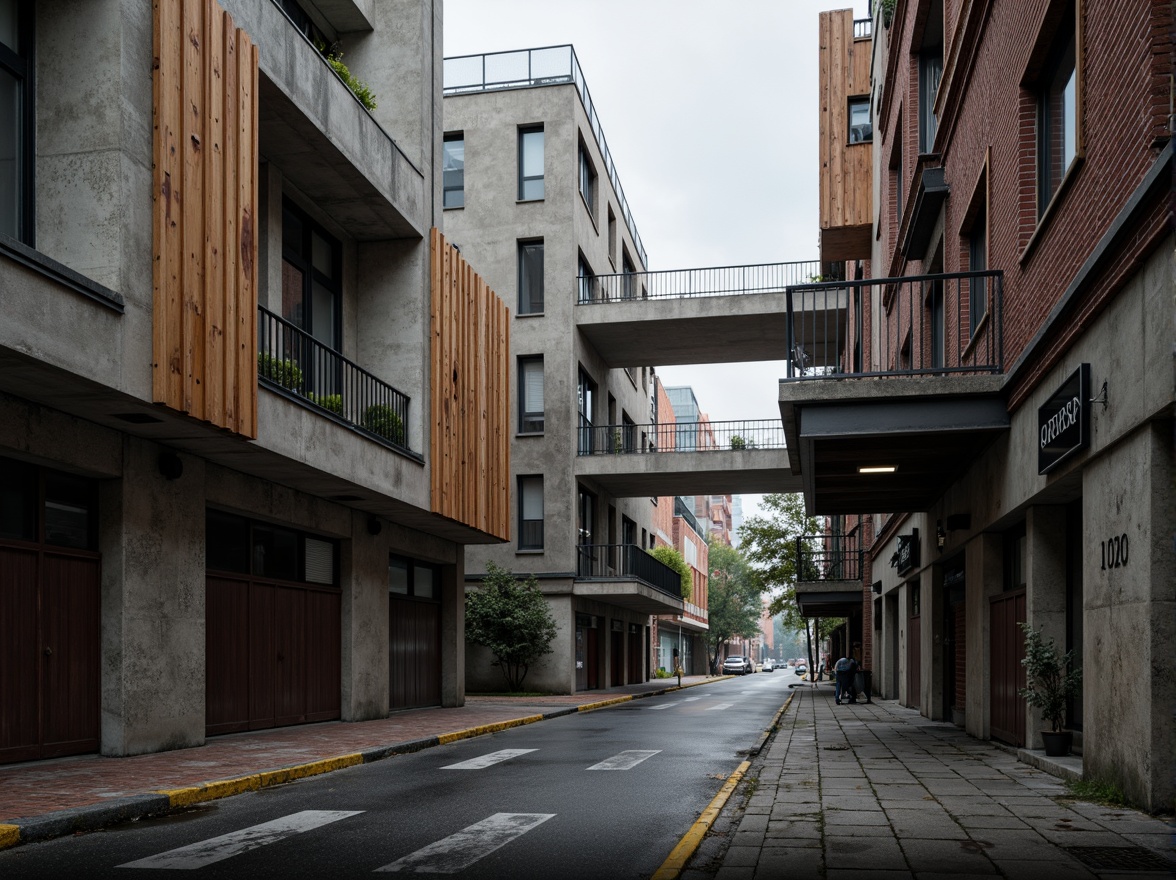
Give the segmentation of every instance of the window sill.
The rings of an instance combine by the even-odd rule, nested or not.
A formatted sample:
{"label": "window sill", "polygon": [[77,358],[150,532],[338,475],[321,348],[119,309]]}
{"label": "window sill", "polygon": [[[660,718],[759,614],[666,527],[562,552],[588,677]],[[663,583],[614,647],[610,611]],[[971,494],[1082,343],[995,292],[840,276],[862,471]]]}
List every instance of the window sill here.
{"label": "window sill", "polygon": [[518,548],[515,552],[515,556],[530,556],[543,555],[545,551],[543,548]]}
{"label": "window sill", "polygon": [[449,206],[442,207],[444,211],[450,211],[463,210],[465,206],[463,203],[463,205]]}
{"label": "window sill", "polygon": [[526,199],[521,199],[523,198],[516,199],[516,204],[523,204],[540,203],[544,201],[546,197],[538,197],[540,198]]}
{"label": "window sill", "polygon": [[1064,199],[1066,193],[1084,162],[1084,155],[1077,155],[1072,161],[1046,208],[1042,214],[1029,240],[1019,256],[1018,261],[1023,267],[1030,258],[1051,222],[1053,218],[1060,210],[1058,206]]}
{"label": "window sill", "polygon": [[89,299],[121,314],[124,312],[124,300],[122,295],[86,277],[31,247],[4,235],[0,235],[0,253]]}
{"label": "window sill", "polygon": [[519,431],[514,435],[517,437],[541,437],[545,436],[545,432],[541,431],[537,431],[525,432]]}
{"label": "window sill", "polygon": [[521,318],[540,317],[544,316],[544,311],[539,311],[537,312],[516,312],[514,317]]}

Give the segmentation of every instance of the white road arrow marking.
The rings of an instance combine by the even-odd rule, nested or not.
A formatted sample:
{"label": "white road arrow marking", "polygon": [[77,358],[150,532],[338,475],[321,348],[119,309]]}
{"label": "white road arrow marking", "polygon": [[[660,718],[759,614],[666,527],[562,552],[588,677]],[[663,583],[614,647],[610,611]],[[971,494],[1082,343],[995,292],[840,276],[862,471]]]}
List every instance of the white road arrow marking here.
{"label": "white road arrow marking", "polygon": [[364,811],[317,811],[309,810],[292,814],[281,818],[149,857],[120,865],[125,868],[174,869],[190,870],[200,868],[265,845],[359,814]]}
{"label": "white road arrow marking", "polygon": [[627,750],[587,768],[589,770],[627,770],[655,755],[662,750]]}
{"label": "white road arrow marking", "polygon": [[730,708],[736,704],[732,703],[723,703],[712,706],[707,707],[707,711],[720,710]]}
{"label": "white road arrow marking", "polygon": [[556,814],[518,813],[497,813],[458,832],[378,869],[383,872],[454,873],[461,871],[552,817]]}
{"label": "white road arrow marking", "polygon": [[444,770],[474,770],[483,769],[518,756],[536,751],[536,749],[505,749],[440,768]]}

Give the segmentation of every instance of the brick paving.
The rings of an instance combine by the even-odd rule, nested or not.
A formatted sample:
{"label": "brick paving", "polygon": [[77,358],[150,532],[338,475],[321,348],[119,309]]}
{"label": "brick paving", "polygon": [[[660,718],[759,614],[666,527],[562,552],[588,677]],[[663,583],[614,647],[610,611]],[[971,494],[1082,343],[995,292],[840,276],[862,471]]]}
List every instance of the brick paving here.
{"label": "brick paving", "polygon": [[[101,804],[158,790],[180,788],[395,745],[627,695],[643,696],[678,686],[675,678],[577,694],[533,697],[470,696],[461,708],[431,708],[398,712],[385,719],[353,723],[331,722],[212,737],[204,746],[138,756],[114,758],[89,755],[0,766],[0,823]],[[722,679],[695,676],[683,678],[683,687]]]}
{"label": "brick paving", "polygon": [[[703,845],[681,880],[807,880],[889,880],[976,877],[1039,880],[1173,876],[1176,866],[1173,823],[1132,809],[1103,806],[1069,799],[1065,785],[1057,778],[1019,761],[1016,756],[989,742],[974,739],[952,724],[933,722],[891,701],[835,705],[831,685],[800,688],[769,746],[752,762],[742,806],[732,799],[717,835]],[[1089,867],[1078,854],[1108,858],[1110,867]],[[1131,858],[1159,858],[1152,871],[1140,871]],[[1075,848],[1109,848],[1100,853]]]}

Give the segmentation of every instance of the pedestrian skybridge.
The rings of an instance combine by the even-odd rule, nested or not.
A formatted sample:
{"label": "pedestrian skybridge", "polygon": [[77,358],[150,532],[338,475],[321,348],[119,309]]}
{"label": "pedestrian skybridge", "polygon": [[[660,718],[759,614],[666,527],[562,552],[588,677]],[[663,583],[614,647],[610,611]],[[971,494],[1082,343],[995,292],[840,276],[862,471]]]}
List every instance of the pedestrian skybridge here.
{"label": "pedestrian skybridge", "polygon": [[[624,367],[787,360],[789,313],[787,287],[821,280],[821,263],[814,261],[784,263],[578,276],[575,318],[579,330],[610,367]],[[813,316],[812,326],[843,326],[849,296],[826,295],[819,299],[794,299],[793,309],[819,309],[822,314]]]}
{"label": "pedestrian skybridge", "polygon": [[600,426],[582,422],[578,430],[575,473],[615,497],[648,497],[677,495],[800,492],[801,478],[793,476],[784,442],[783,426],[779,420],[606,425]]}

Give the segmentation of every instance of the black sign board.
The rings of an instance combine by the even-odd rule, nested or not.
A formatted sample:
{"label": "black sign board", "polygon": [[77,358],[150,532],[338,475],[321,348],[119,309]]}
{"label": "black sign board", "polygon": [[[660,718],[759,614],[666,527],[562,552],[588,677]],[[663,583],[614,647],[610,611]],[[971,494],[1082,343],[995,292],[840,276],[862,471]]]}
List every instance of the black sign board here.
{"label": "black sign board", "polygon": [[919,565],[919,552],[918,529],[912,529],[911,535],[899,535],[897,539],[896,566],[898,574],[902,575]]}
{"label": "black sign board", "polygon": [[1075,453],[1089,445],[1090,364],[1081,364],[1038,410],[1038,458],[1039,474],[1047,474],[1067,460]]}

